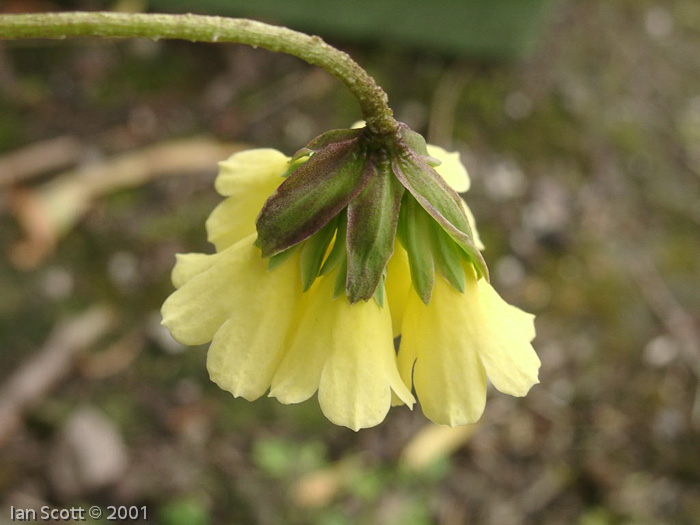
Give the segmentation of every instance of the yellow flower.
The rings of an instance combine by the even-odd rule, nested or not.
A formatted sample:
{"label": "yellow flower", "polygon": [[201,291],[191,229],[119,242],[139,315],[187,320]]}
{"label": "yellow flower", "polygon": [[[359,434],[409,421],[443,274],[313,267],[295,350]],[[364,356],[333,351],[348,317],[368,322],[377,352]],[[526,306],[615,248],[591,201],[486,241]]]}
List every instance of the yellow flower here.
{"label": "yellow flower", "polygon": [[321,276],[305,294],[301,289],[299,252],[292,254],[287,261],[271,269],[255,246],[255,216],[267,197],[281,181],[289,159],[275,150],[253,150],[236,154],[222,164],[216,187],[227,198],[214,211],[207,222],[208,236],[218,249],[214,255],[192,254],[179,255],[172,277],[177,290],[167,299],[162,308],[163,322],[179,342],[191,345],[210,343],[207,365],[212,380],[225,390],[249,400],[257,399],[272,386],[270,394],[284,403],[296,403],[308,399],[318,390],[319,402],[326,417],[333,422],[356,430],[380,424],[391,406],[392,390],[405,404],[412,405],[415,399],[400,378],[396,365],[389,309],[372,301],[350,304],[343,296],[333,300],[334,274]]}
{"label": "yellow flower", "polygon": [[483,279],[477,280],[473,270],[465,268],[467,279],[464,293],[455,290],[443,279],[436,279],[431,302],[426,306],[415,293],[409,293],[403,315],[402,336],[398,357],[398,364],[401,375],[407,385],[413,385],[424,414],[434,422],[452,426],[472,423],[478,420],[483,412],[486,399],[487,376],[493,385],[502,392],[515,396],[524,396],[538,380],[539,360],[530,343],[535,336],[534,317],[503,301],[490,284]]}
{"label": "yellow flower", "polygon": [[[261,149],[238,153],[221,163],[215,189],[226,198],[207,219],[208,239],[216,246],[216,254],[179,254],[172,278],[176,290],[162,306],[163,322],[178,341],[191,345],[211,343],[206,364],[213,381],[236,397],[255,400],[267,392],[284,404],[304,402],[317,392],[322,411],[331,422],[356,430],[380,424],[392,404],[414,405],[413,388],[427,417],[438,423],[456,425],[477,421],[484,409],[488,377],[497,390],[521,397],[536,383],[539,361],[530,343],[534,336],[533,316],[505,303],[476,269],[474,257],[456,256],[465,278],[455,278],[454,267],[436,258],[438,272],[452,271],[451,277],[438,275],[417,294],[410,254],[397,241],[373,299],[350,301],[345,292],[348,259],[335,255],[337,243],[344,255],[344,214],[304,242],[268,259],[261,257],[255,220],[261,208],[265,209],[290,166],[290,159],[275,150]],[[463,193],[469,188],[469,178],[457,155],[429,145],[427,155],[443,163],[435,169],[452,188]],[[473,245],[482,249],[469,208],[459,199],[470,226]],[[394,348],[394,337],[402,335],[398,357]],[[324,236],[328,241],[311,242]],[[455,288],[463,282],[463,293]],[[273,213],[286,213],[282,207]]]}
{"label": "yellow flower", "polygon": [[350,304],[344,296],[332,300],[335,277],[331,275],[316,282],[300,305],[296,322],[287,342],[286,353],[272,379],[270,395],[285,403],[296,403],[309,399],[318,388],[319,403],[326,417],[333,422],[356,430],[379,424],[385,417],[391,405],[391,390],[405,403],[412,406],[414,399],[398,374],[391,327],[391,319],[388,307],[381,307],[373,300]]}
{"label": "yellow flower", "polygon": [[[472,267],[465,264],[466,286],[462,294],[441,278],[436,278],[431,301],[426,306],[412,288],[407,252],[398,243],[388,265],[386,285],[395,336],[401,335],[398,364],[402,379],[416,392],[423,413],[434,422],[453,426],[472,423],[480,418],[485,406],[487,385],[487,377],[500,392],[523,397],[538,380],[540,361],[530,343],[535,337],[534,316],[506,303],[485,279],[477,279]],[[428,145],[428,153],[442,162],[436,170],[453,189],[462,193],[470,188],[469,177],[457,153],[449,153],[439,147]],[[475,243],[479,249],[483,249],[471,212],[466,204],[462,201],[473,230]]]}

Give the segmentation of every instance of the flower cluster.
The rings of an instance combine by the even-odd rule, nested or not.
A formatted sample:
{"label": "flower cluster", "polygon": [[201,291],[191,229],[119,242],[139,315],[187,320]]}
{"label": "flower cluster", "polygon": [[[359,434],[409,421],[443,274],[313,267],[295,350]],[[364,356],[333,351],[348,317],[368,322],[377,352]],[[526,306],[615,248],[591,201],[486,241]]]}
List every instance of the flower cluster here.
{"label": "flower cluster", "polygon": [[[535,336],[534,317],[504,302],[488,282],[479,240],[468,207],[458,196],[458,215],[450,196],[442,205],[441,196],[466,191],[470,182],[457,154],[422,144],[404,130],[404,139],[418,154],[405,157],[361,146],[361,135],[345,130],[315,140],[291,159],[270,148],[240,152],[221,163],[215,189],[225,198],[206,221],[207,233],[217,253],[178,255],[172,278],[176,290],[162,306],[163,322],[178,341],[192,346],[211,342],[206,363],[212,380],[237,397],[254,400],[266,393],[285,404],[303,402],[317,393],[322,411],[331,422],[356,430],[380,424],[393,404],[414,405],[414,391],[426,416],[439,424],[458,425],[477,421],[485,408],[487,378],[500,392],[523,397],[537,380],[540,362],[530,343]],[[420,174],[412,173],[414,164],[436,173],[434,185],[421,190]],[[393,340],[401,335],[398,354]]]}

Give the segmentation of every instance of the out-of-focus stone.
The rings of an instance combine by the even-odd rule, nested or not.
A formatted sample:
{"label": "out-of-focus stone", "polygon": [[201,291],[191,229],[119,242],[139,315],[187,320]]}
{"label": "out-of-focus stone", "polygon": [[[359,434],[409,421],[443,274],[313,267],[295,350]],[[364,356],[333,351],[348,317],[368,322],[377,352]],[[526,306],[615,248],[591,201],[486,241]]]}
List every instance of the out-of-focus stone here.
{"label": "out-of-focus stone", "polygon": [[104,488],[120,479],[126,469],[128,461],[126,447],[120,434],[111,421],[95,409],[89,407],[76,410],[59,432],[53,445],[49,468],[49,478],[56,493],[66,498],[78,497]]}

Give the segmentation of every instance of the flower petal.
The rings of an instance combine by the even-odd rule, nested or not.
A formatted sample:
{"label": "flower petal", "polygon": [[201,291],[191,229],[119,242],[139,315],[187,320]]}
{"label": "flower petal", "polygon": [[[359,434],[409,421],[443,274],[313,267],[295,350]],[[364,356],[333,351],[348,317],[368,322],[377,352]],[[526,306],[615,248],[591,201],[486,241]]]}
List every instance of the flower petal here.
{"label": "flower petal", "polygon": [[472,302],[469,314],[474,321],[473,332],[477,350],[491,382],[501,392],[515,396],[524,396],[534,384],[538,383],[538,373],[540,361],[530,342],[535,337],[534,316],[506,303],[497,293],[489,283],[482,279],[477,282],[469,272],[465,295],[478,294],[478,300]]}
{"label": "flower petal", "polygon": [[325,276],[316,281],[308,291],[304,293],[302,301],[298,307],[298,313],[294,331],[288,340],[288,349],[271,381],[270,397],[276,397],[281,403],[289,404],[302,402],[313,396],[318,389],[321,374],[330,350],[329,346],[328,333],[331,329],[327,315],[329,314],[336,271],[329,276]]}
{"label": "flower petal", "polygon": [[397,370],[391,328],[391,318],[388,308],[382,308],[374,301],[360,302],[350,305],[346,298],[341,297],[326,305],[325,330],[319,332],[319,336],[327,338],[329,344],[327,360],[320,377],[319,392],[319,401],[322,411],[331,422],[357,430],[377,425],[384,419],[391,405],[391,395],[392,389],[400,399],[410,406],[414,403],[414,398],[402,382]]}
{"label": "flower petal", "polygon": [[387,264],[387,276],[385,282],[386,293],[388,300],[388,305],[392,316],[393,337],[400,336],[406,302],[411,288],[411,278],[407,252],[397,239],[394,245],[394,253]]}
{"label": "flower petal", "polygon": [[175,288],[179,288],[194,277],[210,269],[215,263],[226,256],[222,253],[211,254],[195,253],[189,253],[185,254],[176,254],[176,263],[171,274],[171,279]]}
{"label": "flower petal", "polygon": [[485,247],[481,239],[475,223],[475,218],[471,210],[464,200],[465,199],[461,199],[461,204],[471,228],[472,232],[472,239],[477,249],[481,251],[485,250]]}
{"label": "flower petal", "polygon": [[216,246],[217,251],[221,251],[255,231],[255,220],[266,199],[270,196],[284,179],[281,176],[287,168],[288,158],[278,151],[271,149],[256,149],[233,154],[228,160],[220,163],[220,171],[216,181],[216,188],[219,193],[228,197],[213,210],[206,222],[208,240]]}
{"label": "flower petal", "polygon": [[464,295],[454,289],[441,277],[436,279],[431,302],[427,307],[414,292],[409,294],[403,324],[403,331],[398,360],[400,374],[407,385],[413,384],[424,414],[434,422],[453,426],[476,422],[484,411],[486,396],[486,374],[475,348],[468,327],[468,310]]}
{"label": "flower petal", "polygon": [[271,270],[267,271],[267,261],[260,258],[259,250],[250,246],[235,268],[236,278],[231,288],[219,292],[228,295],[228,318],[216,332],[207,356],[207,366],[211,379],[221,388],[230,392],[235,396],[253,400],[261,396],[270,385],[273,376],[284,354],[286,338],[295,318],[296,308],[302,295],[299,277],[299,258],[297,253],[283,264]]}
{"label": "flower petal", "polygon": [[275,188],[281,181],[281,177],[287,169],[289,158],[280,152],[269,147],[242,151],[234,154],[226,160],[219,163],[220,170],[215,182],[216,191],[221,195],[227,197],[237,195],[246,196],[247,192],[261,185],[276,181]]}
{"label": "flower petal", "polygon": [[[206,220],[207,240],[215,246],[217,251],[222,251],[239,240],[255,232],[255,217],[265,199],[256,199],[254,195],[249,201],[241,197],[229,197],[218,204]],[[256,205],[258,210],[253,210]]]}
{"label": "flower petal", "polygon": [[470,189],[470,179],[466,169],[460,160],[460,154],[457,152],[448,152],[441,147],[428,144],[427,149],[429,155],[441,161],[441,164],[434,168],[451,187],[455,191],[462,194]]}
{"label": "flower petal", "polygon": [[253,249],[252,243],[256,236],[252,235],[206,261],[214,263],[211,267],[187,280],[190,269],[196,270],[203,269],[199,261],[195,264],[189,264],[195,259],[185,259],[185,266],[179,269],[174,276],[181,286],[165,300],[161,311],[164,325],[168,327],[173,337],[183,344],[192,345],[203,344],[211,340],[217,330],[229,316],[231,304],[234,299],[233,292],[239,279],[238,270]]}
{"label": "flower petal", "polygon": [[388,309],[379,307],[374,301],[359,302],[351,306],[344,296],[332,300],[336,271],[318,280],[305,295],[305,300],[298,316],[298,326],[289,341],[289,348],[273,377],[270,395],[285,403],[296,403],[306,400],[318,390],[320,405],[325,415],[333,422],[356,430],[376,425],[382,421],[389,409],[392,391],[405,403],[411,406],[415,401],[398,374],[390,328],[390,315]]}

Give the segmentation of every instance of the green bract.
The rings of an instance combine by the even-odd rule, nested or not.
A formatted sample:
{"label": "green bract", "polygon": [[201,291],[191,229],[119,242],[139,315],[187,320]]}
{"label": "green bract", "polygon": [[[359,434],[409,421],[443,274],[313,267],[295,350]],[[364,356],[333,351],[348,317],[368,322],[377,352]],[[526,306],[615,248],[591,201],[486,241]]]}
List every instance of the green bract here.
{"label": "green bract", "polygon": [[438,161],[428,155],[425,139],[401,123],[395,136],[374,135],[368,128],[334,130],[317,137],[293,156],[291,164],[294,168],[265,203],[256,221],[258,235],[256,244],[273,265],[279,264],[292,249],[301,245],[301,270],[303,290],[309,289],[317,276],[338,268],[335,290],[336,296],[344,291],[351,303],[374,297],[380,305],[383,301],[386,264],[393,253],[396,232],[408,253],[413,285],[424,304],[429,304],[436,270],[456,289],[463,293],[465,280],[463,260],[472,265],[478,277],[488,279],[487,267],[477,247],[460,198],[433,168]]}

